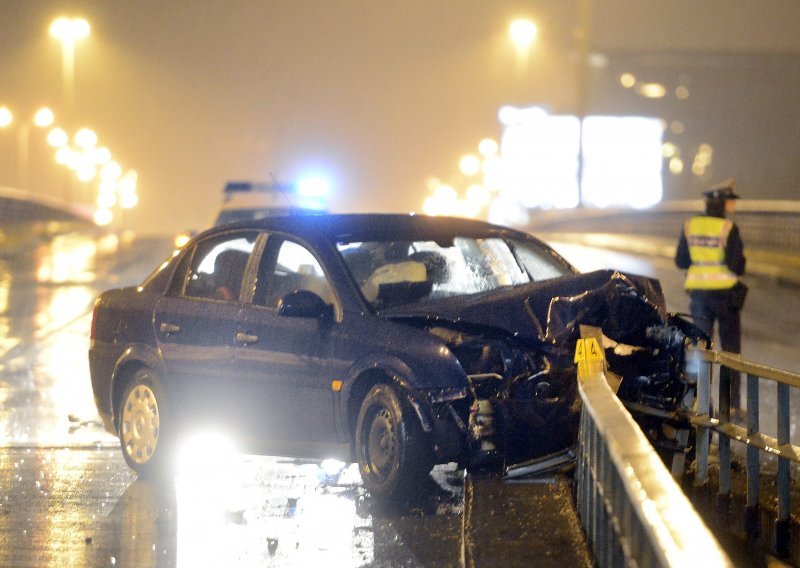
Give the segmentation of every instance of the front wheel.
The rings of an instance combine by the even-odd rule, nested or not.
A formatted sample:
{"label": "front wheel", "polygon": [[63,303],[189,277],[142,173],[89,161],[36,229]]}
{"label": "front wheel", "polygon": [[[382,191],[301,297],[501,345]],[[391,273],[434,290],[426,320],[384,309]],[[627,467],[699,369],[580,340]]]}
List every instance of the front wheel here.
{"label": "front wheel", "polygon": [[145,368],[137,371],[128,382],[125,388],[119,413],[119,426],[118,431],[123,455],[128,465],[139,474],[145,476],[162,472],[166,461],[165,438],[162,425],[165,402],[163,387],[158,376],[154,371]]}
{"label": "front wheel", "polygon": [[356,426],[355,439],[356,455],[361,476],[367,489],[374,495],[382,497],[403,495],[408,490],[419,485],[428,475],[432,467],[431,449],[417,418],[408,404],[403,402],[394,388],[386,384],[378,384],[371,388],[361,405]]}

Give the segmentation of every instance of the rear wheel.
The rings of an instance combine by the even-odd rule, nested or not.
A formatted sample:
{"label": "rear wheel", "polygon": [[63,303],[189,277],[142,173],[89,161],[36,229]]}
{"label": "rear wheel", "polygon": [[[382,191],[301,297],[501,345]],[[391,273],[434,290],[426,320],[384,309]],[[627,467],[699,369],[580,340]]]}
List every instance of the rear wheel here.
{"label": "rear wheel", "polygon": [[164,471],[166,440],[162,426],[165,403],[162,385],[157,374],[150,369],[144,368],[137,371],[128,382],[124,390],[120,410],[118,431],[123,455],[128,465],[139,474],[145,476]]}
{"label": "rear wheel", "polygon": [[375,496],[401,496],[426,478],[432,467],[431,448],[412,409],[403,401],[391,385],[379,384],[372,387],[362,403],[358,417],[355,435],[356,455],[361,476],[367,489]]}

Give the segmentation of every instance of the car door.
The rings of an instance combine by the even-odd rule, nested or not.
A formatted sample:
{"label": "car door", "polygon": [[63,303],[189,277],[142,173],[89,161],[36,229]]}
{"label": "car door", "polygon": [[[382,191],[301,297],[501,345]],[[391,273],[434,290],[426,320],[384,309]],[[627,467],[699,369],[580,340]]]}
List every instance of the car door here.
{"label": "car door", "polygon": [[154,325],[165,368],[165,381],[174,394],[174,410],[191,414],[226,415],[235,404],[230,387],[233,359],[232,349],[235,335],[237,317],[241,308],[240,294],[247,264],[259,234],[253,231],[233,231],[214,236],[199,242],[185,255],[177,270],[167,294],[159,302],[155,312]]}
{"label": "car door", "polygon": [[[337,314],[339,310],[334,291],[320,263],[308,247],[295,240],[273,235],[267,242],[258,271],[257,282],[252,302],[244,305],[237,322],[235,353],[237,373],[250,395],[248,412],[257,418],[262,444],[268,452],[313,457],[326,457],[325,448],[336,441],[333,380],[340,377],[348,363],[332,356],[332,339],[338,332]],[[282,297],[300,290],[312,292],[329,305],[328,314],[323,317],[292,317],[280,314],[278,310]]]}

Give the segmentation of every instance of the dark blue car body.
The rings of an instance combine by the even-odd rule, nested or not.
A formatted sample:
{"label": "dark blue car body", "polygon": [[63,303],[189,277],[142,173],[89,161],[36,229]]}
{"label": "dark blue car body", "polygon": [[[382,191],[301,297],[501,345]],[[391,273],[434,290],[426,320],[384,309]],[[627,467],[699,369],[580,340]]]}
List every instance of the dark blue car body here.
{"label": "dark blue car body", "polygon": [[[105,291],[96,301],[89,358],[95,401],[108,431],[120,436],[127,462],[142,474],[150,467],[157,445],[163,454],[169,435],[196,425],[219,424],[236,432],[249,451],[290,456],[358,461],[369,488],[377,493],[398,492],[411,472],[426,474],[432,464],[455,461],[469,465],[479,455],[500,454],[517,461],[562,449],[574,442],[579,407],[572,356],[574,329],[566,343],[553,340],[548,324],[553,299],[600,287],[619,276],[611,271],[582,276],[547,245],[523,232],[476,221],[406,215],[323,215],[273,218],[218,227],[199,234],[137,287]],[[525,282],[452,297],[433,297],[429,280],[440,269],[429,262],[434,253],[414,250],[423,242],[431,249],[454,250],[454,237],[464,251],[474,244],[508,243]],[[364,243],[402,243],[402,257],[383,270],[372,297],[355,257]],[[233,273],[239,275],[225,296],[202,281]],[[232,265],[214,269],[202,256],[223,242],[229,254],[214,252],[217,264],[230,255]],[[634,283],[648,300],[661,294],[651,281],[642,278]],[[544,262],[546,278],[530,273]],[[489,400],[494,411],[487,413],[480,402]],[[288,256],[296,266],[282,265],[285,250]],[[663,305],[652,310],[658,320]],[[371,484],[367,467],[376,471]],[[295,284],[312,278],[314,284]]]}

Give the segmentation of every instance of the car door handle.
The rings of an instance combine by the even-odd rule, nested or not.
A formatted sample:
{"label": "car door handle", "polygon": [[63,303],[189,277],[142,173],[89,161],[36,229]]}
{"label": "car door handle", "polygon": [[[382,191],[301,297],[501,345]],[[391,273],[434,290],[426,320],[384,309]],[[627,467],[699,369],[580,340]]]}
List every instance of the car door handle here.
{"label": "car door handle", "polygon": [[180,326],[173,324],[164,322],[160,324],[159,328],[162,333],[168,334],[177,333],[181,330]]}
{"label": "car door handle", "polygon": [[242,344],[247,344],[254,343],[258,342],[258,336],[246,333],[241,332],[237,332],[235,336],[235,342]]}

